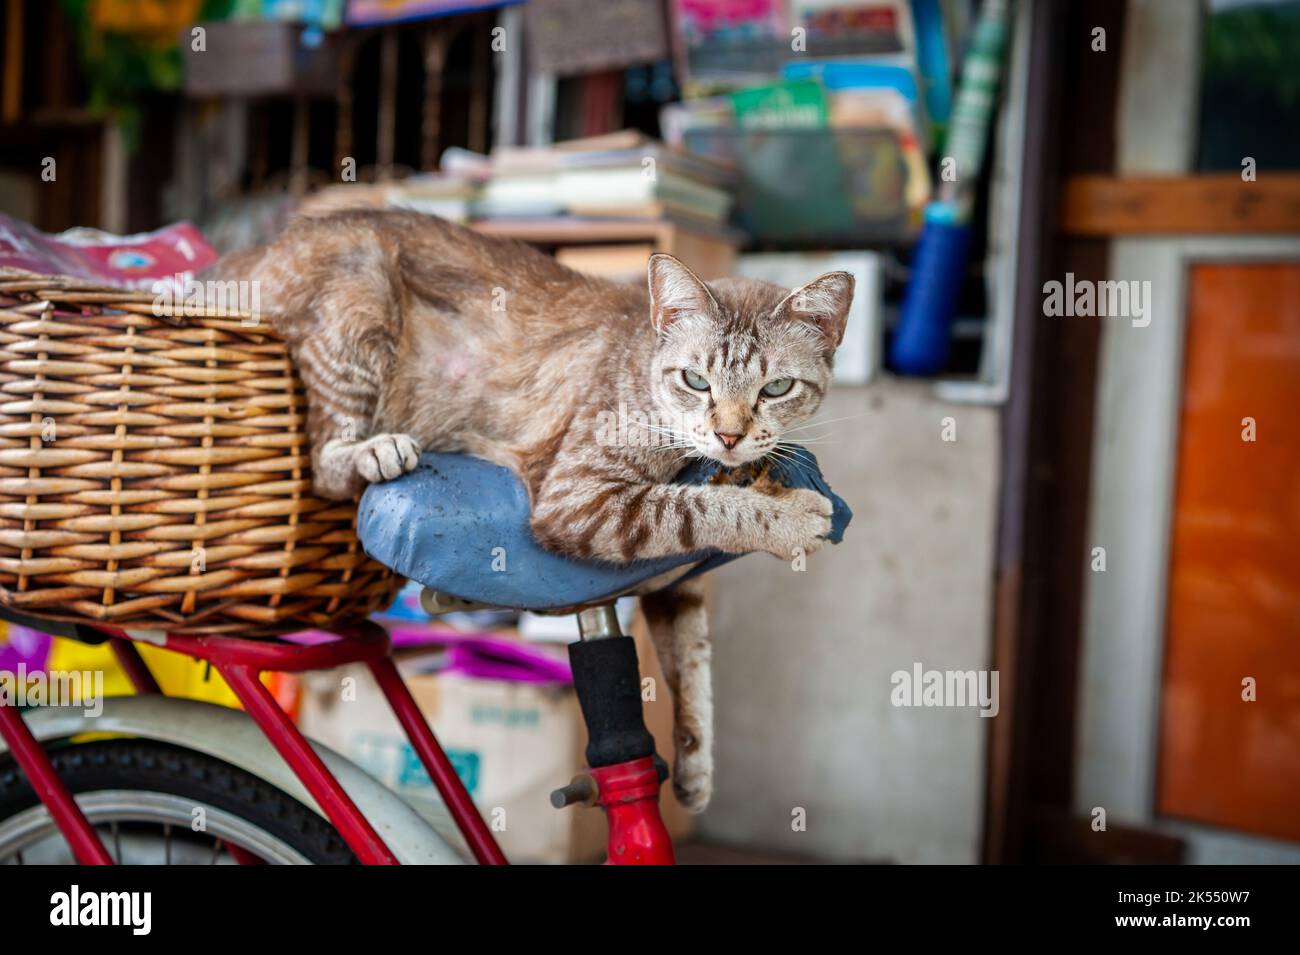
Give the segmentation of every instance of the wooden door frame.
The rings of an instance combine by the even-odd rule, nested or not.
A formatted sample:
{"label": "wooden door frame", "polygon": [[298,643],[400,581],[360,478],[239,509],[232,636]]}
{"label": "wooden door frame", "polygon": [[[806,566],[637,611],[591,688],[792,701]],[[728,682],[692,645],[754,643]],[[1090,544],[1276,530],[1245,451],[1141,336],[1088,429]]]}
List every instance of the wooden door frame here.
{"label": "wooden door frame", "polygon": [[[1185,858],[1278,858],[1275,845],[1154,819],[1153,769],[1129,788],[1103,837],[1091,830],[1088,810],[1119,793],[1100,794],[1080,776],[1100,773],[1084,752],[1100,744],[1096,703],[1088,697],[1101,664],[1096,634],[1109,621],[1088,581],[1092,539],[1103,531],[1092,503],[1115,479],[1100,440],[1114,424],[1112,372],[1118,339],[1103,319],[1045,319],[1041,283],[1072,271],[1078,279],[1162,276],[1179,294],[1164,301],[1157,321],[1168,333],[1175,310],[1180,329],[1185,291],[1179,274],[1191,261],[1248,259],[1290,248],[1281,239],[1160,236],[1161,222],[1098,215],[1078,203],[1079,195],[1124,194],[1151,188],[1193,195],[1225,184],[1191,174],[1199,90],[1200,21],[1171,26],[1157,0],[1098,0],[1085,6],[1047,0],[1035,7],[1033,86],[1026,132],[1012,388],[1003,416],[1004,461],[996,587],[993,667],[1001,672],[1002,715],[990,729],[984,858],[988,862],[1077,861],[1178,861]],[[1201,236],[1300,230],[1300,211],[1292,201],[1279,225],[1275,203],[1259,203],[1263,191],[1240,204],[1249,221],[1215,203],[1198,204],[1207,217],[1188,226]],[[1137,589],[1147,595],[1144,691],[1130,700],[1130,712],[1148,720],[1144,743],[1133,750],[1144,760],[1153,756],[1157,655],[1149,641],[1162,640],[1164,559],[1158,574]],[[1161,427],[1147,427],[1170,449],[1164,473],[1143,478],[1170,509],[1178,387],[1168,377],[1181,377],[1181,336],[1174,356],[1166,345],[1161,382],[1147,382],[1166,405]],[[1168,555],[1168,537],[1155,525],[1140,532]],[[1087,46],[1098,26],[1106,32],[1107,53]],[[1160,109],[1181,113],[1156,123]],[[1106,659],[1107,673],[1122,665]]]}
{"label": "wooden door frame", "polygon": [[[1150,281],[1152,315],[1144,328],[1123,320],[1105,319],[1097,377],[1088,514],[1088,547],[1107,546],[1107,569],[1103,574],[1081,567],[1084,606],[1078,672],[1077,744],[1074,758],[1072,808],[1075,818],[1091,818],[1097,807],[1105,807],[1108,824],[1179,839],[1190,862],[1300,861],[1300,846],[1161,818],[1155,810],[1168,581],[1180,421],[1189,268],[1198,262],[1300,261],[1300,238],[1241,234],[1248,225],[1221,214],[1196,230],[1230,235],[1126,235],[1111,243],[1108,279]],[[1170,182],[1196,183],[1193,166],[1197,142],[1203,17],[1200,6],[1171,9],[1156,0],[1129,0],[1116,119],[1116,172],[1128,178],[1168,175]]]}
{"label": "wooden door frame", "polygon": [[[1002,714],[990,722],[983,859],[988,862],[1023,862],[1055,857],[1042,844],[1062,841],[1043,830],[1061,827],[1069,815],[1074,751],[1073,718],[1081,582],[1075,557],[1084,542],[1098,330],[1092,323],[1043,319],[1042,283],[1069,270],[1088,278],[1104,278],[1108,241],[1102,237],[1072,238],[1058,230],[1058,198],[1062,183],[1074,174],[1113,174],[1120,49],[1124,32],[1126,0],[1097,0],[1084,10],[1081,5],[1048,0],[1032,5],[1030,61],[1021,166],[1022,184],[1015,291],[1015,316],[1009,396],[1002,413],[1003,455],[996,571],[992,667],[1001,673]],[[1105,29],[1111,52],[1096,56],[1089,46],[1093,28]],[[1070,422],[1081,428],[1080,437],[1066,438]]]}

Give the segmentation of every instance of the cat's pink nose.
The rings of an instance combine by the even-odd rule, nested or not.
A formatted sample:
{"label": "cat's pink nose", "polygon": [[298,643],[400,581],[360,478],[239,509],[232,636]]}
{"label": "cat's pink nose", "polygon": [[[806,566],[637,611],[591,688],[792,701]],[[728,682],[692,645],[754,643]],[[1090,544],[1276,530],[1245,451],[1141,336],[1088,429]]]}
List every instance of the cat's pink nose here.
{"label": "cat's pink nose", "polygon": [[717,432],[713,432],[727,449],[732,449],[742,438],[744,434]]}

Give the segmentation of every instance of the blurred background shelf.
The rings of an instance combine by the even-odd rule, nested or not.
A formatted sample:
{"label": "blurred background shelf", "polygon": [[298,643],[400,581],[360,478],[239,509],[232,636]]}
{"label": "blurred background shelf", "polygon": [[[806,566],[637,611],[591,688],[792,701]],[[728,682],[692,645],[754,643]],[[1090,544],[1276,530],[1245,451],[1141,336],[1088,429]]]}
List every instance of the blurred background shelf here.
{"label": "blurred background shelf", "polygon": [[[576,246],[627,244],[648,258],[651,252],[667,252],[691,264],[692,269],[705,278],[718,278],[732,274],[736,255],[745,238],[741,232],[723,228],[706,230],[668,220],[597,220],[569,219],[511,220],[477,220],[471,224],[479,232],[516,239],[553,250]],[[624,277],[628,267],[622,262],[612,272],[618,277]],[[596,271],[593,259],[587,259],[588,271]],[[645,265],[642,261],[639,277],[643,278]]]}
{"label": "blurred background shelf", "polygon": [[916,237],[920,209],[929,194],[924,185],[917,196],[897,134],[887,129],[721,129],[688,129],[684,144],[693,152],[727,161],[737,168],[736,205],[733,222],[759,246],[791,248],[858,248],[864,245],[907,247]]}

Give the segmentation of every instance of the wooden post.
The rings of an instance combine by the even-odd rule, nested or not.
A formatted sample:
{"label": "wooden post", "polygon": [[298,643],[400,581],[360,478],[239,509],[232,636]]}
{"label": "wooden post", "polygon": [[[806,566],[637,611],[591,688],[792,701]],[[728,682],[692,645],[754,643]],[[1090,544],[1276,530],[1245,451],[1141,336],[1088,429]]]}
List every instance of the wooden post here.
{"label": "wooden post", "polygon": [[22,84],[24,65],[23,53],[24,25],[24,0],[7,0],[6,13],[6,29],[5,60],[3,80],[3,102],[0,113],[5,123],[16,123],[20,117],[22,102]]}
{"label": "wooden post", "polygon": [[308,181],[309,137],[310,111],[308,99],[300,94],[294,98],[289,187],[290,194],[296,198],[306,194]]}
{"label": "wooden post", "polygon": [[391,179],[393,174],[395,151],[397,79],[398,67],[399,41],[396,30],[388,29],[381,36],[381,55],[377,139],[377,180],[382,181]]}
{"label": "wooden post", "polygon": [[421,170],[426,171],[436,168],[439,159],[441,138],[441,104],[442,78],[449,41],[449,32],[439,24],[425,30],[422,40],[425,77],[425,99],[422,120]]}
{"label": "wooden post", "polygon": [[[472,74],[469,110],[468,149],[478,153],[486,153],[488,137],[488,92],[492,84],[492,77],[489,58],[491,37],[490,29],[485,30],[475,27],[472,54]],[[479,25],[486,23],[490,26],[491,20],[482,20]]]}
{"label": "wooden post", "polygon": [[357,46],[352,35],[345,34],[339,38],[338,84],[337,95],[338,110],[336,120],[334,168],[331,172],[331,178],[341,175],[343,161],[351,155],[352,147],[353,103],[353,75],[356,59]]}

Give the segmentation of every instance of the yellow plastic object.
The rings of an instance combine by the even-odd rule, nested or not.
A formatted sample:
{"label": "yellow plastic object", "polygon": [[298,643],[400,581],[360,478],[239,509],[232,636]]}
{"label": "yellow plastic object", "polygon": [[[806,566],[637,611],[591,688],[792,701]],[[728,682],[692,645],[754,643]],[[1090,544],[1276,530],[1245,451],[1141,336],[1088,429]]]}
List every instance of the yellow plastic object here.
{"label": "yellow plastic object", "polygon": [[[199,700],[239,708],[238,699],[215,669],[209,674],[207,664],[179,654],[148,645],[137,643],[143,657],[166,695]],[[107,644],[97,646],[57,637],[53,639],[48,666],[52,670],[67,671],[102,670],[104,674],[104,694],[110,696],[132,693],[131,684]]]}

